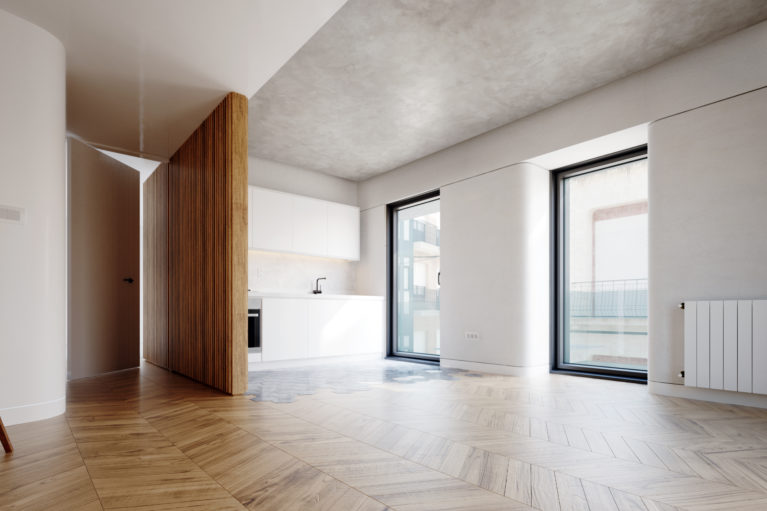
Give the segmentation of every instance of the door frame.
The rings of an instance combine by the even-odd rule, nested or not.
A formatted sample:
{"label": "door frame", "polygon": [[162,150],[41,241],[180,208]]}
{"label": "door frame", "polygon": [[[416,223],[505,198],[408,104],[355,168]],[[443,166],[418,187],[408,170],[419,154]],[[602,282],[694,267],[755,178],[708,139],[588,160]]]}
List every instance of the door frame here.
{"label": "door frame", "polygon": [[394,202],[387,205],[387,269],[386,273],[387,283],[387,315],[386,319],[387,339],[387,357],[405,359],[430,363],[439,363],[440,355],[430,355],[397,351],[396,340],[397,327],[396,272],[396,260],[395,256],[397,248],[397,225],[394,218],[396,211],[406,206],[412,206],[440,199],[440,190],[438,189]]}
{"label": "door frame", "polygon": [[564,180],[571,177],[603,170],[623,164],[648,158],[647,144],[566,166],[552,171],[551,234],[551,297],[550,362],[551,372],[598,378],[620,380],[641,383],[647,383],[647,371],[588,366],[568,363],[564,363],[564,338],[565,316],[563,291],[565,282],[564,253],[565,248],[564,233],[565,196],[563,192]]}

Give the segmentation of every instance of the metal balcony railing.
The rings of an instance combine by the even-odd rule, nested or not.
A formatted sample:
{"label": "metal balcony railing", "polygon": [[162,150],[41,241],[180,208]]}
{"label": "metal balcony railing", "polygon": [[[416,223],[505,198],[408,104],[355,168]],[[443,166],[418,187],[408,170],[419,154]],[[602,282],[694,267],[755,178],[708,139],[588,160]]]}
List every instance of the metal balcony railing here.
{"label": "metal balcony railing", "polygon": [[414,219],[411,223],[409,238],[412,242],[422,241],[436,246],[440,246],[440,229],[433,225]]}
{"label": "metal balcony railing", "polygon": [[595,281],[570,283],[567,299],[567,306],[571,317],[625,317],[646,318],[648,306],[648,279],[631,279],[627,280]]}
{"label": "metal balcony railing", "polygon": [[413,286],[412,300],[414,303],[418,302],[431,305],[435,304],[439,304],[439,289],[432,289],[422,286]]}

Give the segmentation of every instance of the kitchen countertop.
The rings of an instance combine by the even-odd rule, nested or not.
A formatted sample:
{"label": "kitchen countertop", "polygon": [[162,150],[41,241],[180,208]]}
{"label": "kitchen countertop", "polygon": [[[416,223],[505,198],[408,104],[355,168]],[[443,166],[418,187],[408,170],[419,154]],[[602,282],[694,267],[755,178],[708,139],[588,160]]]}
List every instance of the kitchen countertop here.
{"label": "kitchen countertop", "polygon": [[344,299],[367,300],[383,300],[384,296],[344,294],[334,294],[328,293],[314,294],[310,292],[267,292],[251,291],[248,295],[249,298],[293,298],[320,299]]}

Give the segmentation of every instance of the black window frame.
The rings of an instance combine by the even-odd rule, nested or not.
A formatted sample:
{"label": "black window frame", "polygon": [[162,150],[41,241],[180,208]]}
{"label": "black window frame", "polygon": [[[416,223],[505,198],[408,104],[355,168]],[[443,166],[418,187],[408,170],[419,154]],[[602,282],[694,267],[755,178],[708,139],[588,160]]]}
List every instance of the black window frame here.
{"label": "black window frame", "polygon": [[602,156],[557,169],[552,171],[551,232],[551,343],[550,350],[551,356],[550,365],[552,373],[567,374],[588,377],[626,381],[646,384],[648,371],[644,371],[564,363],[564,336],[565,320],[564,315],[565,263],[564,222],[565,206],[564,181],[568,178],[602,170],[639,160],[648,159],[647,145],[641,145],[633,148]]}
{"label": "black window frame", "polygon": [[394,202],[387,205],[387,316],[387,358],[404,359],[415,362],[438,364],[441,356],[397,351],[396,335],[397,331],[396,271],[397,227],[395,220],[395,213],[401,209],[440,199],[440,190],[436,189],[428,192]]}

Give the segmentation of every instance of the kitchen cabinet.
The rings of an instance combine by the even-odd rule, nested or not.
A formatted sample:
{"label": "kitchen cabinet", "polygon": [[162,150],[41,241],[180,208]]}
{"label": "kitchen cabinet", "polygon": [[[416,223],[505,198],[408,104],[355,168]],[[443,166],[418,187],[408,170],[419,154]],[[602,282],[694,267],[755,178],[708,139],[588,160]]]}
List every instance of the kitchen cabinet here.
{"label": "kitchen cabinet", "polygon": [[360,246],[359,231],[360,233],[360,219],[359,208],[342,204],[332,203],[327,203],[327,255],[330,257],[336,257],[354,260],[359,260]]}
{"label": "kitchen cabinet", "polygon": [[360,250],[360,229],[359,208],[343,204],[251,186],[249,190],[249,248],[253,249],[327,257],[350,260],[359,260]]}
{"label": "kitchen cabinet", "polygon": [[352,341],[354,325],[348,322],[346,310],[352,302],[348,300],[315,300],[309,302],[308,318],[309,330],[309,357],[340,356],[352,353]]}
{"label": "kitchen cabinet", "polygon": [[295,359],[368,354],[384,354],[384,301],[382,297],[360,297],[344,295],[326,295],[321,297],[308,296],[304,298],[262,297],[262,358],[264,362]]}
{"label": "kitchen cabinet", "polygon": [[254,216],[249,224],[251,248],[275,251],[292,251],[293,243],[293,201],[286,199],[285,194],[257,187],[251,187],[251,209]]}
{"label": "kitchen cabinet", "polygon": [[349,354],[365,354],[376,353],[383,354],[385,334],[384,321],[384,302],[382,297],[379,301],[357,300],[346,300],[341,310],[335,316],[323,316],[326,337],[318,342],[310,339],[310,347],[319,344],[320,348],[320,356],[329,356],[335,345],[327,343],[327,339],[334,339],[337,331],[339,338],[345,339],[344,347]]}
{"label": "kitchen cabinet", "polygon": [[248,215],[247,219],[248,225],[248,247],[253,246],[253,236],[254,214],[253,208],[254,202],[254,198],[253,196],[254,192],[253,187],[248,187]]}
{"label": "kitchen cabinet", "polygon": [[[262,316],[261,320],[262,336],[262,361],[270,361],[289,360],[307,358],[309,354],[308,343],[308,301],[300,298],[294,299],[285,298],[269,299],[264,298],[262,302]],[[264,341],[269,338],[269,343]]]}
{"label": "kitchen cabinet", "polygon": [[327,233],[328,229],[327,210],[327,205],[325,201],[310,199],[298,196],[294,196],[290,198],[292,202],[292,251],[297,253],[319,255],[327,255]]}

